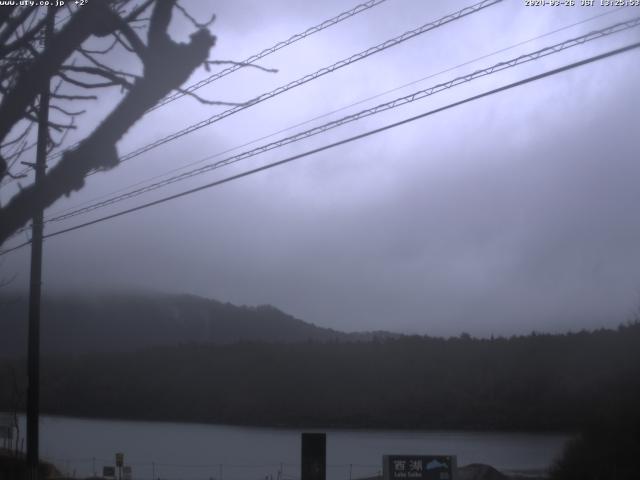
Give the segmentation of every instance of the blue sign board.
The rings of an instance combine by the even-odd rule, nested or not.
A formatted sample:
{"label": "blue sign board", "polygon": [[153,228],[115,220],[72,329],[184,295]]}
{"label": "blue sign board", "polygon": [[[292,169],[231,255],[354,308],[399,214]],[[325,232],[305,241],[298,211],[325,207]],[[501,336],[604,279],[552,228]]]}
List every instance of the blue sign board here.
{"label": "blue sign board", "polygon": [[456,457],[452,455],[385,455],[383,458],[383,470],[384,480],[456,480],[457,474],[457,470]]}

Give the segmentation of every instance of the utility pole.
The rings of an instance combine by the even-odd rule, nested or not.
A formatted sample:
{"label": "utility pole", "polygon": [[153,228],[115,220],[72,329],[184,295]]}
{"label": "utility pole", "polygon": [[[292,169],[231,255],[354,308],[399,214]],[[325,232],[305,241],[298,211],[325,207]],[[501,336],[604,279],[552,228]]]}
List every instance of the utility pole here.
{"label": "utility pole", "polygon": [[[28,335],[28,363],[27,368],[28,380],[27,403],[27,475],[29,480],[38,480],[39,450],[39,391],[40,377],[39,373],[40,361],[40,313],[43,230],[43,208],[36,208],[32,220],[31,266],[30,273],[29,310]],[[39,99],[38,114],[38,129],[36,159],[35,165],[31,165],[35,171],[35,186],[40,185],[45,174],[48,136],[48,125],[50,94],[50,80],[46,79],[43,84]],[[43,52],[50,45],[50,41],[53,34],[55,15],[52,10],[47,10],[47,21],[45,27]]]}

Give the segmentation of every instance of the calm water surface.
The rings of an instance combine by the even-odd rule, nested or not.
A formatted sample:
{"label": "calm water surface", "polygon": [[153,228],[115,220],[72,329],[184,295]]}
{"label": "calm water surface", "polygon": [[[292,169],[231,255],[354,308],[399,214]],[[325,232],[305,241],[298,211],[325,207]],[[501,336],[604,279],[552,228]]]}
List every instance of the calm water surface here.
{"label": "calm water surface", "polygon": [[[95,469],[100,474],[104,465],[114,465],[114,452],[125,452],[125,464],[132,465],[133,479],[150,479],[155,471],[155,478],[169,479],[262,480],[270,476],[277,480],[280,467],[282,480],[299,479],[300,430],[288,429],[253,428],[183,423],[120,421],[44,416],[41,420],[41,456],[52,461],[61,469],[77,476],[91,475]],[[485,463],[504,470],[544,470],[561,451],[567,436],[543,434],[447,431],[426,431],[422,432],[327,430],[327,475],[329,480],[347,480],[377,474],[381,469],[382,454],[457,454],[459,466],[471,463]]]}

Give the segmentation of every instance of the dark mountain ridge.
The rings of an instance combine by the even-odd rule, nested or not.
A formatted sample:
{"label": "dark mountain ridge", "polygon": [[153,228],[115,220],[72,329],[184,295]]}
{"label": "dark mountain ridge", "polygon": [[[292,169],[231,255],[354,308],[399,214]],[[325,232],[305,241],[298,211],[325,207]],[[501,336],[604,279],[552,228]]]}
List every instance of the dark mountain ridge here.
{"label": "dark mountain ridge", "polygon": [[[41,328],[42,348],[43,354],[58,353],[120,352],[158,346],[167,346],[191,343],[206,343],[225,344],[246,341],[287,343],[309,341],[367,341],[375,336],[382,338],[395,336],[387,332],[346,333],[305,322],[268,305],[254,307],[240,306],[186,294],[181,295],[138,292],[84,295],[58,295],[43,298]],[[22,355],[26,352],[28,301],[23,295],[0,295],[0,355],[11,356]]]}

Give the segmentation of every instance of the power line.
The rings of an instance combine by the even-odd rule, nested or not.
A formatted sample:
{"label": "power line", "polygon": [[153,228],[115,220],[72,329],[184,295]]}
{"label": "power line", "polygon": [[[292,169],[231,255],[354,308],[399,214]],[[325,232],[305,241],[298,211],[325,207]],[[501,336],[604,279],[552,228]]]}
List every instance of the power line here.
{"label": "power line", "polygon": [[227,158],[169,178],[123,194],[47,219],[47,222],[57,222],[123,201],[157,189],[222,167],[257,155],[325,132],[332,129],[417,101],[464,83],[533,61],[597,39],[636,27],[640,24],[640,16],[578,37],[561,42],[493,65],[413,93],[330,122]]}
{"label": "power line", "polygon": [[[228,75],[249,64],[251,64],[277,51],[325,29],[330,27],[383,3],[388,0],[369,0],[335,16],[290,37],[286,40],[278,42],[272,46],[265,49],[258,53],[252,55],[246,59],[228,67],[184,89],[180,92],[176,92],[164,98],[157,104],[147,111],[152,111],[204,86]],[[60,152],[52,156],[52,158],[58,158],[64,152]],[[79,144],[74,144],[71,148]]]}
{"label": "power line", "polygon": [[303,31],[293,35],[286,40],[278,42],[274,45],[259,52],[234,65],[228,67],[188,87],[181,92],[176,92],[166,97],[153,107],[149,111],[159,108],[187,94],[187,92],[194,92],[202,87],[236,71],[246,65],[251,64],[296,42],[341,22],[381,4],[387,0],[370,0],[352,8]]}
{"label": "power line", "polygon": [[[397,45],[417,36],[464,17],[499,3],[504,0],[484,0],[416,28],[368,49],[360,52],[305,76],[269,92],[264,93],[245,104],[231,108],[187,128],[139,148],[121,157],[120,163],[124,162],[154,148],[218,121],[226,117],[299,86],[358,61]],[[61,155],[63,153],[52,155],[50,159]],[[94,171],[88,173],[85,177],[98,172]]]}
{"label": "power line", "polygon": [[400,44],[410,39],[454,21],[499,3],[504,0],[483,0],[480,2],[447,15],[437,20],[423,25],[413,30],[408,31],[398,36],[316,71],[256,97],[243,104],[228,109],[190,126],[141,147],[124,155],[120,159],[120,164],[159,146],[177,139],[188,134],[219,121],[241,111],[326,75],[365,58]]}
{"label": "power line", "polygon": [[[78,208],[68,213],[62,213],[72,209],[68,208],[58,215],[45,220],[45,223],[49,222],[60,221],[123,201],[157,189],[259,154],[309,137],[380,112],[401,106],[437,93],[441,91],[472,80],[484,76],[564,50],[596,39],[632,28],[640,24],[640,16],[633,19],[611,25],[602,29],[585,34],[510,60],[498,63],[492,66],[448,81],[371,108],[326,124],[239,154],[220,161],[164,180],[82,208]],[[220,155],[219,153],[203,158],[195,164]],[[28,228],[25,227],[14,234],[17,235]]]}
{"label": "power line", "polygon": [[375,99],[429,79],[496,55],[574,27],[617,12],[628,7],[618,7],[548,32],[483,55],[418,79],[383,92],[376,94],[314,117],[244,143],[202,158],[198,160],[147,178],[77,204],[60,210],[52,215],[58,216],[66,212],[77,209],[85,205],[93,203],[99,200],[148,182],[165,176],[206,161],[248,146],[258,142],[305,125]]}
{"label": "power line", "polygon": [[295,128],[342,111],[352,107],[383,96],[440,75],[474,63],[478,61],[513,49],[531,42],[560,32],[588,22],[614,13],[628,7],[619,7],[584,19],[579,21],[517,43],[486,54],[445,69],[410,82],[363,99],[297,124],[276,132],[265,137],[262,137],[250,143],[256,142],[290,129]]}
{"label": "power line", "polygon": [[[188,127],[143,146],[120,157],[120,164],[157,147],[212,124],[236,113],[244,110],[332,72],[363,59],[397,45],[417,36],[501,2],[504,0],[483,0],[478,3],[464,8],[453,13],[409,31],[366,50],[353,55],[305,76],[256,97],[243,104],[235,106]],[[50,156],[50,160],[54,160],[63,156],[64,150]],[[84,176],[90,176],[98,171],[93,171]],[[231,70],[231,67],[222,71]],[[78,143],[69,148],[74,148]]]}
{"label": "power line", "polygon": [[[165,97],[157,104],[147,111],[152,111],[173,101],[197,90],[202,87],[228,75],[240,69],[301,40],[368,10],[383,3],[388,0],[369,0],[320,23],[290,37],[286,40],[277,42],[276,44],[261,51],[214,74],[179,91]],[[60,157],[64,152],[62,151],[50,156],[50,159],[55,159]],[[74,148],[78,146],[79,142],[68,148]]]}
{"label": "power line", "polygon": [[[640,47],[640,41],[632,44],[597,55],[554,69],[469,97],[403,120],[393,123],[329,144],[259,167],[172,195],[106,216],[45,235],[44,238],[51,238],[131,213],[157,205],[207,189],[215,187],[266,170],[324,151],[361,139],[380,133],[473,101],[545,78],[610,57],[624,53]],[[0,256],[7,254],[29,244],[29,241],[0,252]]]}

